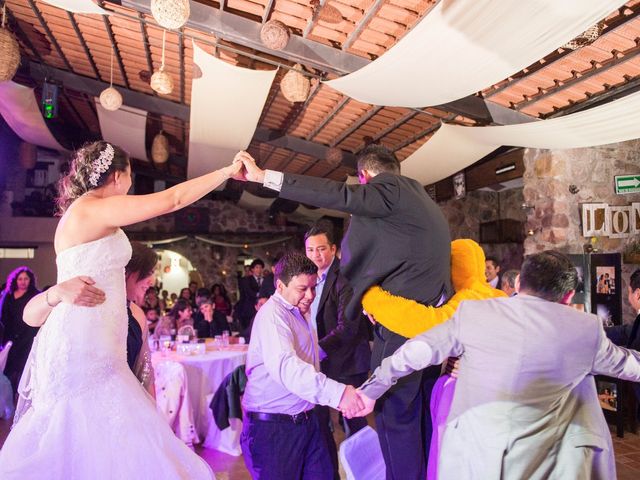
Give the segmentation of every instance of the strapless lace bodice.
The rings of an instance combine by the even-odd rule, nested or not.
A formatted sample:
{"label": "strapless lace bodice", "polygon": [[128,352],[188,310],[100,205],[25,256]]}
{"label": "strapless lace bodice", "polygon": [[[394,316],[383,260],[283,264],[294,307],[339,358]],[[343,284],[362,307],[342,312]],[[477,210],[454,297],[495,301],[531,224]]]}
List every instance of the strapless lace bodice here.
{"label": "strapless lace bodice", "polygon": [[102,305],[90,308],[64,304],[57,305],[49,316],[40,334],[40,347],[37,352],[35,373],[36,395],[44,395],[38,404],[45,405],[57,400],[61,395],[69,395],[91,387],[113,373],[115,369],[126,368],[126,340],[128,324],[127,319],[124,268],[131,256],[131,246],[124,232],[118,229],[114,234],[64,250],[57,257],[58,283],[80,275],[90,276],[95,282],[95,286],[105,291],[106,300]]}

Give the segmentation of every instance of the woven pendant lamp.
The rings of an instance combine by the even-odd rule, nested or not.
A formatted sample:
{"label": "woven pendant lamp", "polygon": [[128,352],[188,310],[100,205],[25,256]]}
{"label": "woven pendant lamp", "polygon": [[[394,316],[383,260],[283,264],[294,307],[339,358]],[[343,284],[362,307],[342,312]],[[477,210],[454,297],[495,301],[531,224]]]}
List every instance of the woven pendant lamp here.
{"label": "woven pendant lamp", "polygon": [[153,74],[150,80],[150,85],[153,90],[162,95],[167,95],[172,93],[174,85],[173,78],[165,70],[165,52],[166,30],[163,31],[162,50],[162,60],[160,69]]}
{"label": "woven pendant lamp", "polygon": [[289,101],[293,103],[298,102],[304,102],[308,98],[310,90],[310,82],[309,78],[302,74],[304,70],[300,64],[296,64],[293,69],[288,71],[281,80],[280,86],[283,96]]}
{"label": "woven pendant lamp", "polygon": [[169,142],[167,137],[161,132],[156,135],[153,140],[151,150],[151,155],[152,159],[155,163],[162,164],[166,163],[169,157]]}
{"label": "woven pendant lamp", "polygon": [[270,20],[263,25],[260,32],[260,39],[265,46],[273,50],[281,50],[285,48],[289,40],[290,36],[289,30],[285,24],[277,20]]}
{"label": "woven pendant lamp", "polygon": [[100,103],[102,107],[109,111],[115,111],[119,109],[123,104],[123,100],[122,96],[113,86],[113,50],[111,50],[110,75],[110,86],[106,89],[101,92],[99,99]]}
{"label": "woven pendant lamp", "polygon": [[14,35],[9,30],[5,28],[6,18],[6,4],[4,4],[2,12],[2,20],[0,28],[0,82],[9,81],[14,77],[20,62],[20,52],[18,43]]}
{"label": "woven pendant lamp", "polygon": [[159,25],[166,29],[173,30],[181,28],[188,20],[190,15],[190,7],[189,0],[151,0],[151,11],[154,18]]}

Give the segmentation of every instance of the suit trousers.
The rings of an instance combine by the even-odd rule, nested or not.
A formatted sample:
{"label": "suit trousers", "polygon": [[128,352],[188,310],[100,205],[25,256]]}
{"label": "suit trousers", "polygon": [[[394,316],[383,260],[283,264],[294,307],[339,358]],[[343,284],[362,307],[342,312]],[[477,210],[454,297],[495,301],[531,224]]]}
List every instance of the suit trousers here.
{"label": "suit trousers", "polygon": [[[331,426],[331,422],[330,407],[321,405],[316,405],[315,410],[319,420],[321,434],[327,445],[333,467],[333,473],[334,480],[339,480],[339,467],[337,449]],[[359,417],[350,419],[343,418],[347,425],[346,431],[348,437],[368,425],[366,418]],[[358,387],[364,383],[368,377],[368,373],[363,373],[334,379],[338,382],[353,386]]]}
{"label": "suit trousers", "polygon": [[[415,372],[402,378],[376,402],[375,413],[376,428],[386,466],[386,479],[391,480],[425,480],[432,430],[430,403],[431,392],[440,373],[440,366],[432,366],[424,370]],[[372,371],[379,366],[383,359],[392,355],[407,339],[390,331],[378,324],[375,330],[372,357]]]}
{"label": "suit trousers", "polygon": [[247,417],[243,421],[243,429],[240,440],[242,451],[246,466],[254,480],[333,480],[333,474],[332,466],[325,441],[320,431],[318,418],[317,414],[312,414],[309,419],[300,423],[260,420]]}

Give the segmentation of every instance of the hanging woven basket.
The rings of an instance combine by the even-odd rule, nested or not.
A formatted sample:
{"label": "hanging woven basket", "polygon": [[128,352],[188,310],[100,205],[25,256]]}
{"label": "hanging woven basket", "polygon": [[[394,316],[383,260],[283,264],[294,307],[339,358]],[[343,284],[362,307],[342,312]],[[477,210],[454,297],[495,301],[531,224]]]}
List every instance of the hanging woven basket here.
{"label": "hanging woven basket", "polygon": [[109,87],[101,92],[99,99],[100,103],[102,107],[109,111],[115,111],[119,109],[123,104],[123,100],[122,96],[114,87]]}
{"label": "hanging woven basket", "polygon": [[566,44],[562,46],[562,48],[576,50],[580,48],[591,44],[601,36],[604,26],[604,22],[600,22],[590,27],[579,35]]}
{"label": "hanging woven basket", "polygon": [[334,168],[341,164],[343,157],[343,153],[341,149],[334,147],[330,147],[326,153],[326,160],[329,165]]}
{"label": "hanging woven basket", "polygon": [[190,14],[190,7],[189,0],[151,0],[151,11],[154,18],[158,24],[164,28],[172,30],[179,29],[188,21]]}
{"label": "hanging woven basket", "polygon": [[169,157],[169,142],[167,137],[161,132],[154,137],[152,144],[151,151],[151,155],[152,159],[155,163],[162,164],[166,163]]}
{"label": "hanging woven basket", "polygon": [[23,168],[28,170],[34,168],[36,164],[37,160],[37,146],[33,144],[26,142],[22,142],[19,147],[19,161]]}
{"label": "hanging woven basket", "polygon": [[5,28],[0,28],[0,82],[9,81],[14,77],[20,62],[20,52],[18,43],[14,35],[10,31]]}
{"label": "hanging woven basket", "polygon": [[263,25],[260,32],[260,39],[265,46],[273,50],[281,50],[286,47],[290,37],[289,30],[285,24],[277,20],[270,20]]}
{"label": "hanging woven basket", "polygon": [[172,93],[174,86],[173,78],[161,67],[160,69],[153,74],[151,78],[150,83],[151,88],[159,94],[163,95],[167,95]]}
{"label": "hanging woven basket", "polygon": [[289,101],[293,103],[298,102],[304,102],[308,97],[310,90],[310,82],[309,78],[302,74],[304,71],[303,66],[296,64],[293,69],[287,72],[282,79],[280,86],[283,96]]}

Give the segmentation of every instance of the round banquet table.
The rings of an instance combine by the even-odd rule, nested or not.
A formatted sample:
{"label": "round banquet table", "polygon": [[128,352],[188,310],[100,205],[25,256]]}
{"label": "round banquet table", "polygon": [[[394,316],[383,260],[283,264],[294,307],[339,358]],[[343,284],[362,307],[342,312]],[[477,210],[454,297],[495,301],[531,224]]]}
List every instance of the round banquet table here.
{"label": "round banquet table", "polygon": [[187,376],[188,388],[194,414],[194,421],[197,432],[205,447],[215,449],[231,455],[240,456],[241,452],[239,441],[242,425],[240,419],[230,419],[231,426],[221,432],[216,425],[209,405],[214,394],[226,376],[239,366],[245,364],[248,345],[233,345],[224,350],[208,351],[204,354],[196,355],[182,355],[175,352],[153,352],[152,357],[152,362],[154,366],[164,361],[176,361],[184,366]]}

